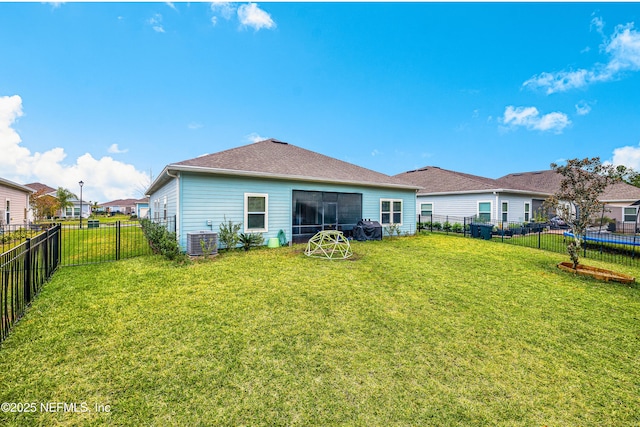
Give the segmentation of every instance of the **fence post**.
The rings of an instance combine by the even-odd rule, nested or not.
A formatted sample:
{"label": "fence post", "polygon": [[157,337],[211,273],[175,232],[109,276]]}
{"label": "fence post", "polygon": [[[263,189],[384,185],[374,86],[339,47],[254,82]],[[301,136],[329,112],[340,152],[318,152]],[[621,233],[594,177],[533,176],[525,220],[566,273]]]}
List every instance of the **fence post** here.
{"label": "fence post", "polygon": [[541,249],[541,235],[542,231],[541,228],[538,228],[538,249]]}
{"label": "fence post", "polygon": [[24,297],[25,301],[22,303],[27,304],[31,299],[31,239],[27,237],[25,244],[26,249],[24,259]]}
{"label": "fence post", "polygon": [[49,229],[47,229],[46,232],[46,238],[43,247],[44,269],[46,277],[48,278],[50,273],[49,266],[50,266],[49,259],[49,253],[48,249],[50,236]]}
{"label": "fence post", "polygon": [[117,220],[116,225],[116,260],[120,260],[120,255],[121,235],[120,236],[121,229],[121,222]]}

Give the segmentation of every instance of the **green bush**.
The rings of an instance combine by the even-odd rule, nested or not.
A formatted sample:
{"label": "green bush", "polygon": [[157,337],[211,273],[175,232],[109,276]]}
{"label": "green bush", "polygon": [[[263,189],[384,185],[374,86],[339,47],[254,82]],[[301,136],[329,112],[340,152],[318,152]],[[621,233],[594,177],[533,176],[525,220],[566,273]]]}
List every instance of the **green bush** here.
{"label": "green bush", "polygon": [[176,233],[170,232],[162,224],[153,222],[149,219],[144,218],[140,221],[144,235],[147,239],[152,250],[155,254],[159,254],[170,260],[176,260],[182,258],[184,256],[177,242]]}
{"label": "green bush", "polygon": [[250,233],[246,234],[241,232],[238,237],[239,237],[239,242],[241,243],[244,250],[247,251],[253,246],[259,246],[263,244],[264,238],[262,234],[256,233]]}
{"label": "green bush", "polygon": [[463,228],[462,224],[458,223],[454,223],[451,228],[452,231],[456,233],[462,233],[463,229]]}
{"label": "green bush", "polygon": [[401,232],[400,227],[398,224],[391,224],[386,226],[385,227],[385,231],[387,232],[388,236],[393,237],[394,235],[399,236]]}
{"label": "green bush", "polygon": [[226,249],[235,249],[239,242],[240,242],[240,238],[238,234],[242,224],[240,223],[235,223],[230,220],[226,220],[226,215],[224,218],[225,222],[221,223],[219,227],[218,239],[220,243],[222,243]]}

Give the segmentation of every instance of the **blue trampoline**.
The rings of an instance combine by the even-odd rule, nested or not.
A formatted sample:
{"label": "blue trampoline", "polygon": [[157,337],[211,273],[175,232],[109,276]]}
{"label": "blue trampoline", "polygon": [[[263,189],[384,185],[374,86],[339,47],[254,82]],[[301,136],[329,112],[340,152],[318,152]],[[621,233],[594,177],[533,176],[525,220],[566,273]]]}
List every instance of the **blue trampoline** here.
{"label": "blue trampoline", "polygon": [[[584,238],[585,241],[599,243],[605,243],[623,245],[636,246],[640,246],[640,236],[630,236],[618,235],[609,233],[591,232],[587,232]],[[564,232],[564,236],[573,238],[574,237],[573,233],[569,232]]]}

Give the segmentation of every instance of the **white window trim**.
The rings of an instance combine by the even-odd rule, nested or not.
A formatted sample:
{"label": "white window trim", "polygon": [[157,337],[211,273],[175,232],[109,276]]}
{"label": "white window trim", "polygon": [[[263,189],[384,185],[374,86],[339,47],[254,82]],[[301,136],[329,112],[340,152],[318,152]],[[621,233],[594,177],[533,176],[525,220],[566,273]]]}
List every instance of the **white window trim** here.
{"label": "white window trim", "polygon": [[[380,213],[380,224],[384,226],[387,225],[396,225],[401,226],[403,225],[402,221],[404,213],[404,206],[403,199],[390,199],[384,198],[386,199],[380,199],[380,205],[379,203]],[[382,218],[383,213],[382,206],[383,202],[390,202],[390,223],[383,223]],[[393,216],[394,213],[393,208],[393,202],[400,202],[401,204],[400,217],[401,219],[399,223],[393,223]]]}
{"label": "white window trim", "polygon": [[635,218],[634,221],[625,221],[626,213],[625,215],[625,210],[628,209],[634,209],[635,211],[635,215],[637,218],[638,212],[638,207],[636,206],[624,206],[622,209],[622,216],[623,222],[630,223],[635,223]]}
{"label": "white window trim", "polygon": [[[523,209],[523,218],[525,222],[531,222],[531,202],[527,201],[528,202],[524,202]],[[529,207],[529,211],[527,212],[527,204]],[[529,218],[527,220],[527,214],[529,215]]]}
{"label": "white window trim", "polygon": [[[509,222],[509,217],[510,205],[509,201],[506,201],[504,200],[500,202],[500,218],[501,222]],[[504,213],[508,214],[507,215],[507,219],[505,221],[503,218]],[[503,206],[506,204],[507,208],[506,211],[503,210]]]}
{"label": "white window trim", "polygon": [[434,215],[435,205],[435,203],[433,202],[424,201],[419,203],[419,210],[418,214],[421,215],[422,215],[422,205],[427,204],[431,204],[431,208],[432,216]]}
{"label": "white window trim", "polygon": [[[489,213],[490,215],[490,217],[489,221],[491,221],[494,219],[493,216],[493,201],[489,200],[478,200],[476,206],[477,210],[476,217],[479,218],[480,212],[481,214],[479,207],[480,209],[480,204],[485,203],[489,203],[490,207]],[[485,213],[487,212],[482,212]]]}
{"label": "white window trim", "polygon": [[[244,193],[244,233],[259,233],[268,232],[268,213],[269,209],[268,194],[264,193]],[[265,213],[264,211],[265,219],[265,227],[260,229],[248,229],[248,219],[249,215],[248,206],[248,197],[263,197],[265,200]]]}

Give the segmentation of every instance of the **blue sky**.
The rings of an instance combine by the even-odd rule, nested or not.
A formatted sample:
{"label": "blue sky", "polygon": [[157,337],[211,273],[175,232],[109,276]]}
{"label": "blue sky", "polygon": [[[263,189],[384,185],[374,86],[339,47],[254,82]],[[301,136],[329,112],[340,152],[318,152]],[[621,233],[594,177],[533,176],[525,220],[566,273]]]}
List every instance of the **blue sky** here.
{"label": "blue sky", "polygon": [[77,181],[84,180],[85,198],[102,201],[140,196],[150,173],[155,177],[164,165],[271,137],[391,175],[428,165],[495,178],[509,173],[548,169],[551,162],[590,155],[640,169],[640,4],[629,3],[264,3],[0,3],[0,176],[22,183],[37,181],[78,191]]}

